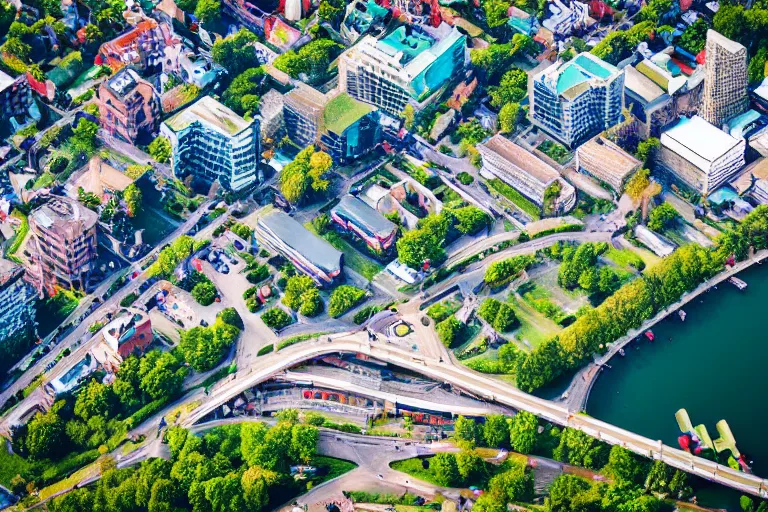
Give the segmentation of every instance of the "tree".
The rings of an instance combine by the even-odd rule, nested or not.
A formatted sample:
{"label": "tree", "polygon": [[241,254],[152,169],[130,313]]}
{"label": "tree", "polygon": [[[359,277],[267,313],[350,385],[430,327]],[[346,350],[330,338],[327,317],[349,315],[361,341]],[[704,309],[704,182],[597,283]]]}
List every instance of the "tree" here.
{"label": "tree", "polygon": [[206,499],[210,504],[212,512],[226,512],[234,510],[245,510],[245,505],[242,488],[237,473],[231,473],[223,477],[212,478],[204,483]]}
{"label": "tree", "polygon": [[149,144],[148,149],[149,155],[158,162],[161,163],[166,163],[170,161],[172,150],[169,139],[163,136],[158,136]]}
{"label": "tree", "polygon": [[261,316],[262,321],[269,327],[276,330],[280,330],[290,324],[292,320],[291,316],[283,310],[277,307],[273,307],[264,312]]}
{"label": "tree", "polygon": [[498,288],[506,285],[518,276],[524,270],[534,262],[532,256],[516,256],[491,263],[487,268],[484,277],[485,282],[492,288]]}
{"label": "tree", "polygon": [[115,405],[115,396],[111,388],[92,379],[79,393],[75,402],[74,413],[87,422],[91,417],[98,416],[105,418],[110,417]]}
{"label": "tree", "polygon": [[499,112],[498,118],[501,132],[504,133],[511,133],[515,131],[520,114],[520,107],[519,103],[514,102],[504,103]]}
{"label": "tree", "polygon": [[129,184],[123,192],[123,199],[126,203],[127,211],[129,217],[133,217],[140,211],[142,200],[142,190],[134,183]]}
{"label": "tree", "polygon": [[439,485],[446,486],[453,486],[459,479],[459,473],[455,455],[451,453],[441,452],[430,459],[430,469],[433,474],[436,481]]}
{"label": "tree", "polygon": [[320,20],[331,23],[333,24],[338,17],[343,11],[344,4],[342,0],[321,0],[318,10],[318,16]]}
{"label": "tree", "polygon": [[65,426],[64,422],[59,415],[51,410],[44,414],[38,414],[27,424],[26,448],[31,458],[36,459],[55,458],[66,452],[67,448]]}
{"label": "tree", "polygon": [[139,388],[153,400],[175,396],[180,392],[187,370],[172,353],[162,353],[158,350],[149,351],[141,360],[139,372],[140,376]]}
{"label": "tree", "polygon": [[247,510],[255,511],[259,511],[265,508],[269,502],[269,485],[275,484],[278,478],[277,473],[265,470],[262,468],[255,466],[246,470],[241,477],[241,484],[243,489],[245,502],[247,506]]}
{"label": "tree", "polygon": [[562,431],[559,445],[553,452],[553,457],[559,461],[592,469],[599,469],[607,462],[609,453],[606,445],[585,433],[574,429],[567,428]]}
{"label": "tree", "polygon": [[148,512],[170,512],[175,509],[172,503],[176,497],[176,487],[175,483],[168,479],[159,479],[154,482],[151,488],[151,495],[148,504]]}
{"label": "tree", "polygon": [[32,48],[27,44],[22,42],[18,37],[9,37],[6,41],[0,48],[0,52],[4,55],[11,56],[23,61],[27,61]]}
{"label": "tree", "polygon": [[214,62],[226,68],[233,76],[237,76],[247,69],[256,67],[260,65],[251,43],[258,41],[258,37],[247,29],[243,28],[236,33],[223,39],[217,40],[212,47],[211,52]]}
{"label": "tree", "polygon": [[194,14],[202,23],[206,23],[218,17],[221,7],[219,0],[198,0],[197,5],[195,9]]}
{"label": "tree", "polygon": [[236,77],[222,95],[222,99],[224,104],[236,112],[242,115],[251,110],[255,110],[258,106],[259,95],[261,91],[262,84],[265,74],[262,67],[248,69]]}
{"label": "tree", "polygon": [[684,49],[695,55],[702,51],[706,44],[706,35],[709,28],[708,24],[704,19],[699,18],[691,25],[686,28],[679,40],[679,45]]}
{"label": "tree", "polygon": [[450,348],[456,344],[465,327],[465,324],[458,320],[455,316],[452,315],[436,325],[436,331],[441,342],[448,348]]}
{"label": "tree", "polygon": [[94,43],[100,41],[103,36],[102,32],[97,25],[91,24],[85,25],[85,33],[86,41],[90,43]]}
{"label": "tree", "polygon": [[659,139],[654,137],[651,137],[639,143],[636,154],[637,158],[642,161],[647,166],[655,157],[657,152],[661,146]]}
{"label": "tree", "polygon": [[492,298],[487,298],[481,305],[478,311],[478,316],[487,322],[497,331],[502,333],[508,331],[516,322],[516,316],[512,308],[507,304]]}
{"label": "tree", "polygon": [[336,318],[342,315],[347,311],[365,299],[367,293],[363,290],[349,285],[341,285],[334,290],[329,298],[328,313],[332,318]]}
{"label": "tree", "polygon": [[526,411],[521,411],[517,412],[510,422],[509,429],[510,444],[515,451],[525,454],[531,453],[536,443],[536,438],[538,431],[538,420],[536,416]]}
{"label": "tree", "polygon": [[737,4],[725,4],[722,9],[718,10],[713,19],[713,29],[725,37],[734,41],[741,42],[745,37],[752,36],[749,32],[748,26],[744,14],[744,6]]}
{"label": "tree", "polygon": [[325,192],[331,183],[323,177],[331,168],[333,162],[327,153],[315,151],[313,146],[309,146],[297,154],[293,161],[285,166],[280,175],[281,192],[288,201],[294,203],[300,203],[305,197],[309,189],[318,192]]}
{"label": "tree", "polygon": [[97,124],[85,118],[81,118],[76,127],[72,129],[73,135],[70,140],[73,148],[76,151],[82,154],[89,155],[95,151],[96,145],[96,136],[99,128]]}
{"label": "tree", "polygon": [[509,444],[509,427],[506,416],[500,415],[489,415],[486,418],[483,428],[483,438],[486,446],[493,448],[498,448]]}
{"label": "tree", "polygon": [[528,76],[525,71],[518,69],[513,69],[506,72],[502,77],[498,87],[492,87],[489,92],[491,99],[491,104],[498,109],[508,103],[517,103],[525,97],[527,93],[527,86]]}
{"label": "tree", "polygon": [[404,233],[396,243],[398,258],[400,262],[414,269],[421,269],[424,262],[428,260],[434,264],[442,261],[445,257],[445,253],[442,247],[443,239],[437,237],[436,234],[424,229],[415,229]]}
{"label": "tree", "polygon": [[450,213],[456,221],[455,229],[464,234],[474,234],[487,227],[490,223],[490,219],[488,215],[479,208],[475,206],[470,205],[451,210]]}
{"label": "tree", "polygon": [[196,283],[191,292],[194,299],[200,304],[204,306],[208,306],[214,302],[217,295],[217,290],[215,286],[211,281]]}
{"label": "tree", "polygon": [[611,474],[617,479],[633,483],[642,483],[648,470],[646,461],[621,446],[616,445],[611,448],[607,470]]}
{"label": "tree", "polygon": [[404,125],[407,130],[409,130],[412,128],[415,118],[415,111],[413,106],[410,103],[406,105],[401,114],[401,116],[404,120]]}
{"label": "tree", "polygon": [[462,446],[468,449],[474,448],[480,438],[481,433],[480,429],[475,421],[460,415],[456,420],[454,426],[454,439]]}
{"label": "tree", "polygon": [[297,275],[289,278],[286,287],[282,302],[293,310],[298,311],[303,315],[311,317],[315,316],[321,312],[323,308],[323,303],[317,287],[312,279],[305,275]]}
{"label": "tree", "polygon": [[553,482],[549,490],[549,495],[545,502],[545,507],[548,512],[570,512],[584,509],[573,506],[572,502],[575,498],[591,488],[591,484],[585,480],[573,475],[564,474],[557,477]]}
{"label": "tree", "polygon": [[626,184],[625,191],[629,197],[636,201],[640,199],[643,193],[650,184],[649,173],[651,172],[647,169],[638,170]]}
{"label": "tree", "polygon": [[680,216],[673,206],[666,202],[664,202],[652,210],[649,217],[648,228],[655,231],[661,231],[673,224]]}
{"label": "tree", "polygon": [[459,475],[464,482],[472,481],[476,476],[480,475],[484,468],[484,460],[473,450],[463,450],[455,455],[456,465]]}
{"label": "tree", "polygon": [[484,0],[482,4],[486,17],[486,22],[490,28],[494,28],[502,26],[506,24],[509,18],[507,13],[511,4],[505,0]]}
{"label": "tree", "polygon": [[244,325],[242,319],[237,311],[234,307],[228,307],[218,313],[217,318],[221,319],[223,323],[233,326],[240,330],[244,329]]}
{"label": "tree", "polygon": [[261,447],[264,443],[268,428],[264,423],[258,423],[248,422],[242,424],[240,436],[241,440],[241,452],[244,459],[249,467],[258,466]]}
{"label": "tree", "polygon": [[336,57],[343,47],[330,39],[314,39],[302,47],[298,51],[290,50],[281,54],[273,63],[276,68],[288,74],[293,78],[298,78],[302,74],[307,74],[307,81],[311,84],[322,82],[327,74],[327,69],[331,61]]}
{"label": "tree", "polygon": [[319,432],[317,428],[310,425],[296,424],[292,426],[291,437],[291,454],[292,459],[305,464],[309,463],[316,453],[317,445],[319,438]]}
{"label": "tree", "polygon": [[766,63],[768,60],[768,50],[764,47],[759,49],[755,55],[749,60],[748,75],[750,84],[758,84],[762,82],[766,75]]}

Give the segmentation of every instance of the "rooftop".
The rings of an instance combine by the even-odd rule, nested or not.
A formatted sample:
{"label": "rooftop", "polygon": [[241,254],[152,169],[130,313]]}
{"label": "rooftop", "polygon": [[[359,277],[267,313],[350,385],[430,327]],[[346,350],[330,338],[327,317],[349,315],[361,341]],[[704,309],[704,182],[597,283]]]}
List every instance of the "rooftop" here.
{"label": "rooftop", "polygon": [[139,82],[140,78],[136,72],[128,68],[123,68],[112,77],[108,80],[107,85],[115,94],[121,97],[125,96],[125,94],[133,90]]}
{"label": "rooftop", "polygon": [[388,236],[396,229],[396,225],[387,219],[380,213],[364,202],[356,197],[351,195],[344,195],[339,202],[330,212],[342,211],[348,219],[359,225],[367,227],[377,235],[383,238]]}
{"label": "rooftop", "polygon": [[421,53],[433,46],[435,42],[433,38],[424,33],[408,30],[405,25],[402,25],[376,43],[376,48],[390,56],[394,57],[401,53],[400,62],[404,66]]}
{"label": "rooftop", "polygon": [[712,41],[731,53],[738,53],[746,50],[744,46],[737,42],[729,39],[714,30],[710,29],[707,32],[707,42]]}
{"label": "rooftop", "polygon": [[729,183],[735,189],[738,194],[744,194],[749,190],[752,184],[753,180],[768,180],[768,158],[760,158],[747,166]]}
{"label": "rooftop", "polygon": [[589,156],[592,162],[597,162],[602,171],[620,180],[636,170],[642,165],[642,162],[609,140],[602,137],[597,137],[588,141],[578,148],[577,152],[580,157]]}
{"label": "rooftop", "polygon": [[625,67],[625,89],[630,91],[638,96],[647,103],[651,103],[660,98],[666,94],[665,90],[663,89],[647,76],[632,66]]}
{"label": "rooftop", "polygon": [[572,88],[584,84],[586,85],[578,90],[580,91],[587,88],[587,82],[594,79],[605,80],[618,73],[620,71],[615,67],[588,53],[583,53],[578,55],[575,59],[552,68],[549,68],[543,72],[556,80],[558,94],[565,94]]}
{"label": "rooftop", "polygon": [[319,268],[329,272],[340,269],[342,254],[327,242],[308,230],[298,222],[285,213],[279,210],[273,210],[259,219],[258,223],[271,232],[285,244],[300,254]]}
{"label": "rooftop", "polygon": [[712,162],[726,153],[740,143],[740,141],[709,123],[699,116],[694,116],[690,118],[681,118],[677,124],[663,133],[660,140],[662,145],[673,151],[701,169],[707,169]]}
{"label": "rooftop", "polygon": [[96,224],[98,217],[96,213],[76,201],[69,198],[57,196],[53,196],[48,202],[34,210],[30,215],[32,221],[37,224],[49,230],[53,226],[59,227],[78,222],[82,222],[86,231]]}
{"label": "rooftop", "polygon": [[237,134],[249,127],[252,123],[244,119],[230,109],[209,96],[205,96],[192,105],[164,122],[171,129],[176,132],[183,130],[195,122],[199,122],[207,127],[217,131],[226,136],[232,136]]}
{"label": "rooftop", "polygon": [[368,114],[377,109],[373,106],[359,101],[353,98],[346,93],[341,93],[327,103],[324,113],[324,121],[326,129],[337,134],[341,134],[350,126]]}
{"label": "rooftop", "polygon": [[8,75],[4,72],[0,70],[0,91],[4,90],[9,87],[14,83],[15,79]]}
{"label": "rooftop", "polygon": [[497,133],[482,145],[489,150],[494,152],[517,167],[526,172],[541,182],[546,184],[559,177],[559,173],[548,164],[508,139]]}

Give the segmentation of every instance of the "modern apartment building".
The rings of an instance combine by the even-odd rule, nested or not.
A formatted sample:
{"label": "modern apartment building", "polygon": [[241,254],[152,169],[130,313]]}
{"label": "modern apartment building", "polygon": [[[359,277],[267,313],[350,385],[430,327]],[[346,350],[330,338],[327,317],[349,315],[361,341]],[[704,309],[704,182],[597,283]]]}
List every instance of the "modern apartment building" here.
{"label": "modern apartment building", "polygon": [[554,198],[553,205],[556,213],[565,213],[574,207],[576,202],[576,192],[574,187],[561,178],[558,172],[548,164],[501,135],[497,134],[484,143],[476,146],[482,158],[483,163],[482,172],[498,178],[528,198],[542,208],[545,202],[545,197],[549,190],[560,189],[558,196]]}
{"label": "modern apartment building", "polygon": [[357,44],[342,54],[339,60],[339,86],[342,91],[359,100],[376,106],[393,116],[399,116],[409,102],[417,104],[438,90],[464,67],[466,50],[466,37],[455,28],[443,24],[435,30],[415,25],[402,25],[381,39],[368,35]]}
{"label": "modern apartment building", "polygon": [[283,116],[287,133],[290,139],[302,148],[315,143],[318,138],[321,129],[322,119],[327,100],[326,96],[308,85],[298,83],[294,89],[285,94],[283,102]]}
{"label": "modern apartment building", "polygon": [[99,107],[101,125],[109,133],[131,143],[151,141],[159,128],[161,117],[161,104],[159,96],[150,83],[142,79],[133,69],[123,68],[107,81],[101,83],[98,92],[97,103]]}
{"label": "modern apartment building", "polygon": [[530,109],[529,114],[532,123],[569,147],[574,147],[598,133],[622,121],[622,111],[624,104],[624,72],[585,51],[569,62],[562,62],[544,69],[534,76],[529,86]]}
{"label": "modern apartment building", "polygon": [[712,124],[719,127],[729,119],[742,113],[747,109],[749,101],[747,90],[748,75],[747,50],[743,45],[726,38],[714,30],[707,31],[704,89],[700,114],[703,119]]}
{"label": "modern apartment building", "polygon": [[609,185],[616,193],[620,195],[627,181],[642,166],[642,162],[609,140],[601,136],[597,136],[579,147],[576,153],[576,161],[577,169],[588,174]]}
{"label": "modern apartment building", "polygon": [[86,289],[88,278],[97,257],[97,239],[96,226],[98,218],[97,214],[77,201],[66,197],[53,196],[49,201],[31,212],[29,216],[30,240],[26,248],[30,255],[27,277],[41,294],[44,290],[53,295],[57,286],[67,289]]}
{"label": "modern apartment building", "polygon": [[12,117],[20,116],[26,117],[29,110],[33,103],[32,90],[26,78],[26,75],[22,75],[16,78],[11,77],[0,70],[0,119],[6,120]]}
{"label": "modern apartment building", "polygon": [[258,178],[258,166],[260,158],[260,118],[247,121],[228,108],[209,96],[206,96],[161,124],[161,133],[170,140],[172,147],[172,168],[175,175],[182,178],[191,175],[208,184],[218,181],[226,190],[239,191],[255,183]]}
{"label": "modern apartment building", "polygon": [[344,93],[340,93],[328,102],[323,113],[323,128],[320,135],[319,144],[333,159],[338,164],[344,164],[354,160],[372,150],[382,142],[383,138],[382,128],[379,123],[379,112],[374,106],[359,101]]}
{"label": "modern apartment building", "polygon": [[286,258],[301,272],[309,276],[321,286],[330,285],[341,275],[343,253],[337,250],[324,240],[309,231],[298,222],[280,210],[273,210],[258,219],[254,232],[257,239],[270,249],[281,254]]}
{"label": "modern apartment building", "polygon": [[726,181],[736,175],[745,163],[745,140],[736,138],[719,129],[698,116],[683,118],[675,125],[663,133],[660,139],[661,145],[658,162],[675,176],[701,194],[708,195]]}
{"label": "modern apartment building", "polygon": [[338,226],[360,238],[374,251],[379,253],[389,250],[394,244],[397,232],[397,226],[377,211],[363,201],[352,195],[344,195],[338,204],[331,209],[330,214],[331,218]]}
{"label": "modern apartment building", "polygon": [[9,352],[3,344],[18,335],[34,332],[35,324],[35,302],[37,297],[33,289],[23,280],[24,267],[6,259],[0,259],[0,351],[5,354]]}

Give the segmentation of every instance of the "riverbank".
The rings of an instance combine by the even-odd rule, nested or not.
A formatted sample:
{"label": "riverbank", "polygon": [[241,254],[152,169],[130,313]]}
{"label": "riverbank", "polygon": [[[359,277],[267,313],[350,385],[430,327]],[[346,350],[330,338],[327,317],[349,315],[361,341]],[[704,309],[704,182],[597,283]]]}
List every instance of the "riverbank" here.
{"label": "riverbank", "polygon": [[637,337],[704,293],[733,276],[749,268],[755,264],[761,264],[768,256],[768,249],[755,253],[752,257],[738,263],[733,267],[718,274],[686,294],[677,302],[661,311],[655,316],[645,322],[639,327],[630,331],[624,336],[611,344],[607,352],[594,360],[591,364],[583,368],[576,373],[567,389],[555,401],[565,404],[571,411],[585,411],[591,390],[604,367],[615,355]]}

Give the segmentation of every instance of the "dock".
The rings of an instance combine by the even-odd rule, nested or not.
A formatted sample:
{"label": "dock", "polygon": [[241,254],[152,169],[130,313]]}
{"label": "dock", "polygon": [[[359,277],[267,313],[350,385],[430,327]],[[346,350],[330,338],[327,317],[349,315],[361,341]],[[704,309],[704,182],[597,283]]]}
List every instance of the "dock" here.
{"label": "dock", "polygon": [[734,276],[733,276],[728,279],[728,282],[732,284],[738,288],[739,290],[743,290],[747,288],[747,283],[744,281]]}

